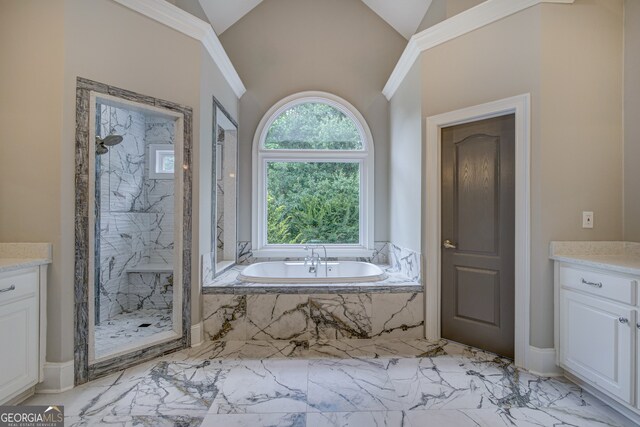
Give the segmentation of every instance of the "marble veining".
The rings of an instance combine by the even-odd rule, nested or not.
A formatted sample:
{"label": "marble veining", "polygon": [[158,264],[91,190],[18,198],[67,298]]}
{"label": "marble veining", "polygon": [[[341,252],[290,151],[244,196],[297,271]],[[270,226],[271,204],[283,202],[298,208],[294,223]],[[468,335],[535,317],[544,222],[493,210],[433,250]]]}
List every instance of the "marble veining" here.
{"label": "marble veining", "polygon": [[[155,300],[157,307],[164,308],[167,304],[158,304],[162,293],[166,300],[170,298],[166,290],[167,277],[160,279],[156,276],[124,274],[127,269],[143,264],[173,264],[174,230],[174,180],[152,179],[149,174],[150,144],[173,145],[175,123],[171,120],[148,115],[143,112],[99,104],[100,123],[97,131],[101,137],[114,134],[123,136],[123,142],[109,149],[108,153],[96,157],[96,163],[98,191],[95,199],[97,216],[96,220],[99,230],[96,258],[100,260],[97,276],[99,283],[96,301],[97,321],[102,322],[116,316],[148,305],[147,301]],[[155,284],[159,285],[157,289],[149,288]]]}
{"label": "marble veining", "polygon": [[[389,264],[389,242],[379,241],[374,242],[374,249],[371,257],[340,257],[339,260],[352,261],[360,261],[383,265]],[[252,245],[250,241],[238,241],[237,246],[237,263],[241,265],[251,264],[256,262],[269,261],[294,260],[300,260],[304,258],[261,258],[259,259],[254,257],[252,251]],[[337,258],[328,257],[331,259],[339,259]]]}
{"label": "marble veining", "polygon": [[242,282],[238,276],[247,265],[236,265],[216,277],[212,273],[212,256],[203,256],[203,276],[207,281],[203,283],[203,294],[244,294],[267,293],[350,293],[373,292],[391,293],[400,292],[422,292],[422,284],[406,277],[403,273],[388,265],[379,265],[388,276],[385,280],[374,282],[346,283],[316,284],[269,284]]}
{"label": "marble veining", "polygon": [[94,346],[95,357],[99,358],[109,354],[115,348],[121,348],[124,346],[129,345],[136,340],[144,338],[160,333],[172,330],[173,325],[171,309],[155,309],[140,309],[132,312],[120,314],[95,326],[94,332],[95,336],[95,348]]}
{"label": "marble veining", "polygon": [[423,292],[406,293],[378,294],[366,293],[328,294],[330,293],[306,294],[274,294],[270,293],[245,295],[227,294],[203,295],[204,334],[211,340],[293,340],[304,342],[312,340],[362,339],[398,337],[409,338],[417,338],[422,336],[424,327],[423,312]]}
{"label": "marble veining", "polygon": [[[190,343],[191,307],[191,201],[192,125],[192,109],[185,106],[78,77],[76,88],[75,183],[75,231],[74,310],[75,321],[74,346],[75,384],[82,384],[91,379],[186,346]],[[179,226],[183,245],[181,256],[181,277],[182,307],[176,307],[182,314],[182,337],[101,362],[90,364],[88,359],[89,337],[89,314],[89,277],[99,275],[113,281],[115,292],[98,279],[98,295],[109,300],[108,316],[116,316],[116,311],[127,312],[129,304],[128,284],[114,279],[139,263],[172,264],[173,242],[173,216],[174,212],[172,179],[165,183],[154,183],[146,179],[145,158],[148,152],[143,140],[169,144],[174,143],[168,133],[174,133],[173,125],[165,120],[144,120],[136,114],[112,107],[98,111],[99,121],[96,129],[103,135],[119,132],[127,133],[127,140],[109,150],[102,169],[99,159],[96,169],[99,175],[95,185],[101,190],[96,195],[108,194],[102,204],[96,196],[97,205],[89,206],[91,181],[94,177],[89,175],[90,158],[96,156],[90,142],[96,135],[90,135],[91,93],[108,95],[125,100],[173,111],[182,116],[183,143],[181,172],[183,185],[182,222]],[[106,246],[96,245],[105,256],[94,271],[89,271],[89,261],[97,249],[89,244],[89,230],[90,216],[103,214],[103,209],[114,210],[117,215],[113,220],[98,222],[97,236],[99,241],[104,229]],[[147,302],[155,304],[162,302],[148,295],[138,295],[136,306],[147,307]],[[167,298],[170,279],[167,275],[160,284]],[[144,278],[138,289],[148,289],[149,282]]]}
{"label": "marble veining", "polygon": [[389,243],[388,256],[391,267],[394,271],[398,272],[407,277],[412,281],[416,282],[420,282],[422,277],[421,266],[421,254],[412,250],[398,246],[392,243]]}
{"label": "marble veining", "polygon": [[[445,341],[387,339],[366,341],[365,345],[353,346],[353,340],[321,341],[319,347],[341,349],[335,355],[314,350],[315,342],[306,348],[293,341],[219,341],[174,353],[110,375],[55,396],[56,403],[65,405],[66,426],[108,425],[253,426],[481,426],[622,426],[634,425],[607,406],[565,379],[537,377],[515,368],[511,362],[488,353]],[[52,395],[37,395],[24,402],[30,405],[51,405]]]}

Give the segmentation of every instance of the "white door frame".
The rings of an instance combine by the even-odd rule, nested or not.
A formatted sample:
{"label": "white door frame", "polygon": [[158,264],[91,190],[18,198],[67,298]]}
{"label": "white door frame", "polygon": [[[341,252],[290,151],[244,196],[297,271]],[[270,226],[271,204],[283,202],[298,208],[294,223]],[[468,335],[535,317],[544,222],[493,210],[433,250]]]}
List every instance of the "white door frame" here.
{"label": "white door frame", "polygon": [[515,113],[515,325],[514,353],[516,366],[528,369],[530,309],[530,142],[530,94],[525,94],[426,118],[426,176],[427,180],[426,191],[427,208],[426,231],[426,252],[425,331],[427,339],[441,339],[441,180],[441,128]]}

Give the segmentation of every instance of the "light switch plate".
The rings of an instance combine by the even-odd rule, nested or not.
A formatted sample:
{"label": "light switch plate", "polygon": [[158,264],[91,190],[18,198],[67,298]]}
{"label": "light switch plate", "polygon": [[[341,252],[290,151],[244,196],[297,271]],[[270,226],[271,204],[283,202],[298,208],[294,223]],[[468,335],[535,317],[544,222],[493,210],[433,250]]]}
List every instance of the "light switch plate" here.
{"label": "light switch plate", "polygon": [[583,211],[582,216],[582,227],[585,228],[589,228],[589,229],[593,228],[594,216],[593,212],[589,211]]}

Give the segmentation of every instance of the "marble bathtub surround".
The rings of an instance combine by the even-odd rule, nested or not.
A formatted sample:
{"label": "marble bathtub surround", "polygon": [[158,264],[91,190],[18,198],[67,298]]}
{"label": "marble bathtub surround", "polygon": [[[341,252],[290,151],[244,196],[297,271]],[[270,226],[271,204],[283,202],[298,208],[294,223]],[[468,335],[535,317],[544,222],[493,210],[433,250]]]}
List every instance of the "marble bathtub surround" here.
{"label": "marble bathtub surround", "polygon": [[390,242],[388,251],[389,255],[389,263],[394,271],[398,272],[407,277],[412,281],[417,282],[421,282],[422,273],[421,270],[421,254],[412,250],[398,246]]}
{"label": "marble bathtub surround", "polygon": [[[66,426],[115,424],[119,425],[188,426],[376,426],[478,426],[482,427],[555,426],[622,426],[630,424],[610,408],[563,378],[541,378],[519,370],[508,361],[487,353],[444,341],[395,340],[355,340],[323,341],[319,348],[341,348],[340,354],[314,353],[315,342],[306,350],[292,342],[220,341],[174,353],[129,369],[115,373],[56,396],[57,403],[65,405]],[[29,405],[50,404],[50,395],[37,395],[24,403]],[[402,354],[388,354],[387,349],[399,348]],[[366,346],[353,346],[353,341],[368,341]]]}
{"label": "marble bathtub surround", "polygon": [[216,277],[212,276],[210,267],[212,258],[204,256],[203,261],[203,275],[208,281],[203,282],[203,294],[247,294],[270,293],[281,294],[344,293],[360,293],[364,292],[377,293],[395,293],[422,292],[422,283],[412,281],[402,274],[389,266],[380,265],[387,275],[386,279],[375,282],[345,283],[317,284],[267,284],[243,282],[239,279],[239,275],[247,265],[236,265]]}
{"label": "marble bathtub surround", "polygon": [[418,338],[423,336],[424,323],[423,318],[423,292],[386,294],[385,293],[364,293],[343,294],[255,294],[245,295],[221,294],[203,295],[204,328],[206,339],[216,341],[246,340],[267,341],[274,340],[295,341],[306,347],[311,340],[360,339],[365,340],[375,338]]}
{"label": "marble bathtub surround", "polygon": [[[192,112],[191,108],[78,77],[76,88],[76,119],[75,172],[76,192],[75,215],[75,332],[74,353],[75,383],[79,384],[130,365],[186,346],[190,343],[191,273],[191,190]],[[95,184],[99,187],[103,183],[106,187],[99,195],[109,196],[107,200],[95,200],[100,204],[98,209],[89,206],[91,178],[89,172],[90,158],[96,154],[90,148],[90,136],[91,93],[102,94],[179,113],[183,116],[183,163],[182,174],[184,199],[182,203],[183,224],[179,224],[183,241],[183,250],[180,259],[182,282],[176,285],[182,287],[182,307],[175,307],[182,312],[183,326],[181,338],[91,365],[88,360],[88,337],[89,311],[89,276],[96,273],[89,270],[89,260],[94,254],[94,248],[89,246],[89,232],[90,216],[108,209],[117,213],[119,217],[98,223],[97,237],[112,237],[116,252],[127,254],[127,259],[119,260],[116,255],[104,264],[98,265],[100,277],[128,276],[125,271],[142,263],[155,263],[172,264],[173,240],[173,189],[169,184],[172,180],[162,183],[147,179],[148,171],[145,160],[148,155],[147,147],[141,141],[172,144],[173,125],[164,120],[156,121],[141,118],[131,112],[118,112],[116,107],[104,111],[111,120],[101,120],[97,125],[98,131],[105,134],[121,132],[133,140],[111,148],[107,154],[97,161],[109,164]],[[117,291],[113,299],[117,307],[128,309],[130,302],[127,285],[117,282]],[[138,289],[149,289],[150,281],[158,279],[161,289],[169,289],[169,276],[159,277],[152,272],[152,278],[139,277]],[[154,298],[156,291],[150,293],[137,295],[136,307],[146,307],[163,302]],[[110,259],[107,247],[100,246],[101,259]],[[101,283],[101,294],[111,295],[111,291]],[[123,233],[116,231],[122,226]]]}
{"label": "marble bathtub surround", "polygon": [[[250,241],[238,241],[237,256],[237,263],[243,265],[251,264],[257,262],[287,260],[302,260],[305,258],[254,258],[252,251],[252,246]],[[389,264],[389,242],[379,241],[374,242],[374,250],[371,257],[365,258],[339,257],[339,260],[344,260],[369,262],[375,264],[385,265]],[[333,258],[329,256],[329,260],[338,260],[338,258]],[[328,251],[330,256],[331,255],[329,247]]]}

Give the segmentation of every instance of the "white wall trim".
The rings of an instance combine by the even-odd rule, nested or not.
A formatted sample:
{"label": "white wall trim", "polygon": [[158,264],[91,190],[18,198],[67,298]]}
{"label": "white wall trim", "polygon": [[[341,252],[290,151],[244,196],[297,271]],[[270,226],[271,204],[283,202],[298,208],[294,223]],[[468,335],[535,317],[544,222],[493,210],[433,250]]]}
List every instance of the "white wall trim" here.
{"label": "white wall trim", "polygon": [[118,3],[190,37],[200,41],[239,99],[247,90],[246,89],[223,47],[210,24],[186,12],[165,0],[112,0]]}
{"label": "white wall trim", "polygon": [[72,389],[74,386],[74,360],[60,363],[46,362],[44,366],[44,380],[36,386],[36,393],[46,394],[59,393]]}
{"label": "white wall trim", "polygon": [[426,248],[425,331],[427,339],[439,339],[441,331],[440,316],[441,248],[441,128],[509,114],[515,113],[515,280],[515,365],[529,370],[530,280],[530,113],[530,94],[525,94],[426,118],[426,191]]}
{"label": "white wall trim", "polygon": [[529,372],[539,376],[547,377],[564,376],[564,371],[556,365],[556,352],[554,348],[541,348],[530,346],[529,349],[529,364],[528,368]]}
{"label": "white wall trim", "polygon": [[201,345],[204,341],[204,335],[203,322],[199,322],[199,323],[191,326],[191,347],[197,347]]}
{"label": "white wall trim", "polygon": [[492,23],[528,8],[543,3],[556,3],[571,4],[575,0],[488,0],[480,4],[412,36],[410,40],[382,91],[386,98],[390,100],[422,52]]}

